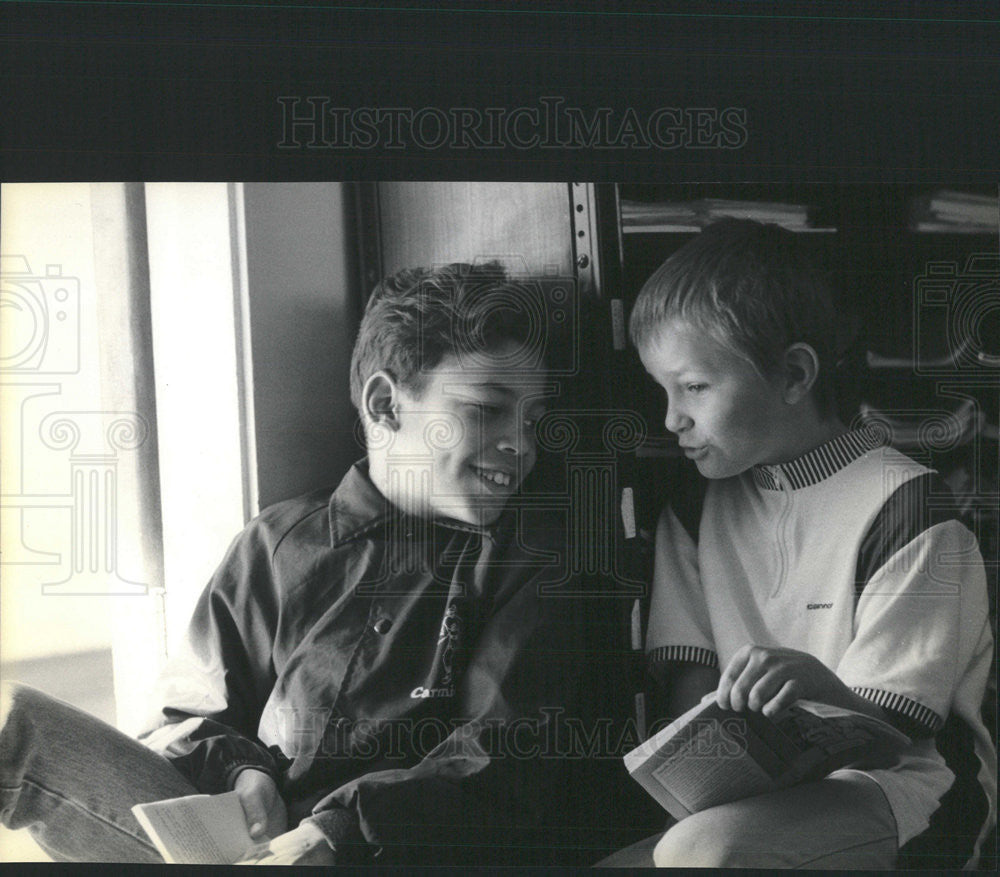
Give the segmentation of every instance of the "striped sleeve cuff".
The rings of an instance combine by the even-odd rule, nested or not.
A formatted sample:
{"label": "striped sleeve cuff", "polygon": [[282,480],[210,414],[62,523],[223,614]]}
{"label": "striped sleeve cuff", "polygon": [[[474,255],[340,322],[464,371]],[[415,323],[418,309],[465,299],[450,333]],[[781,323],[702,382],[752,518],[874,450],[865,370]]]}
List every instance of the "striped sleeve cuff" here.
{"label": "striped sleeve cuff", "polygon": [[718,668],[718,657],[713,650],[702,647],[674,645],[654,648],[647,653],[647,663],[668,662],[685,662],[698,664],[713,668]]}
{"label": "striped sleeve cuff", "polygon": [[925,737],[937,733],[944,724],[944,719],[932,710],[904,696],[883,690],[863,687],[852,687],[852,691],[879,706],[886,712],[894,725],[911,737]]}

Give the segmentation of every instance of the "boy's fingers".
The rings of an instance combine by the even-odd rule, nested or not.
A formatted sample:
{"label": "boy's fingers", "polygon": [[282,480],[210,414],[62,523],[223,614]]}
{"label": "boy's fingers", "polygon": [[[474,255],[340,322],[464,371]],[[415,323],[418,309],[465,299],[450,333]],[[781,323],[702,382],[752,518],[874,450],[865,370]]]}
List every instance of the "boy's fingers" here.
{"label": "boy's fingers", "polygon": [[262,797],[256,790],[237,790],[246,817],[249,833],[253,839],[259,839],[264,835],[267,821],[267,814]]}
{"label": "boy's fingers", "polygon": [[266,814],[259,812],[247,812],[247,818],[249,835],[255,840],[262,840],[266,835],[266,829],[267,823]]}
{"label": "boy's fingers", "polygon": [[285,831],[285,808],[273,779],[268,775],[256,770],[245,770],[238,776],[235,786],[246,816],[250,836],[255,840],[260,840]]}
{"label": "boy's fingers", "polygon": [[746,699],[747,709],[759,711],[777,695],[786,682],[786,678],[772,670],[757,678],[748,691]]}
{"label": "boy's fingers", "polygon": [[798,686],[794,680],[787,680],[778,691],[764,706],[762,711],[768,718],[772,718],[799,698]]}
{"label": "boy's fingers", "polygon": [[725,709],[738,709],[732,705],[731,695],[734,685],[743,672],[749,662],[752,646],[747,645],[738,649],[730,660],[720,677],[720,681],[717,690],[716,702],[719,707]]}
{"label": "boy's fingers", "polygon": [[[732,684],[729,694],[730,708],[735,711],[742,711],[750,708],[749,701],[749,695],[755,685],[769,670],[769,650],[760,647],[752,646],[748,648],[746,659],[738,676]],[[771,668],[769,672],[775,672]]]}
{"label": "boy's fingers", "polygon": [[261,844],[255,851],[244,859],[235,863],[238,865],[246,865],[269,864],[271,857],[271,853],[266,845]]}
{"label": "boy's fingers", "polygon": [[738,712],[748,709],[748,694],[756,680],[756,675],[753,671],[752,667],[748,665],[733,684],[729,694],[730,708]]}

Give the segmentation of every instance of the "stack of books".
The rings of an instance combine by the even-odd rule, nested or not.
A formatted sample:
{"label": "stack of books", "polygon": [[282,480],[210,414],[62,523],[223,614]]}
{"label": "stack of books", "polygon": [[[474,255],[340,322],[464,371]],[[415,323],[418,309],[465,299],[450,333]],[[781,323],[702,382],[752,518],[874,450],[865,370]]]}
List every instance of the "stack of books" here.
{"label": "stack of books", "polygon": [[911,230],[921,232],[974,233],[985,234],[996,233],[1000,227],[1000,208],[997,197],[946,190],[940,190],[914,201],[911,217]]}
{"label": "stack of books", "polygon": [[801,231],[811,228],[809,221],[808,208],[804,205],[773,202],[753,202],[719,199],[703,199],[700,203],[707,222],[715,221],[724,217],[730,217],[750,219],[765,223],[772,223],[794,231]]}
{"label": "stack of books", "polygon": [[667,227],[674,231],[699,231],[701,227],[701,220],[698,214],[695,202],[644,202],[621,200],[622,225],[624,230]]}
{"label": "stack of books", "polygon": [[663,231],[673,232],[698,231],[705,226],[724,217],[746,218],[765,223],[773,223],[793,231],[836,231],[832,229],[815,228],[810,222],[809,209],[806,205],[799,204],[706,198],[687,202],[640,202],[625,200],[621,202],[622,227],[624,232],[640,232]]}

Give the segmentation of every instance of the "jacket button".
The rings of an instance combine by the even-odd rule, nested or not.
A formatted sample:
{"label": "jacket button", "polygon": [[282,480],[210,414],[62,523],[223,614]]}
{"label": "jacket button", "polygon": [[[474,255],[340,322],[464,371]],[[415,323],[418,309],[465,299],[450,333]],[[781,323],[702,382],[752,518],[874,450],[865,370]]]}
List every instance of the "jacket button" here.
{"label": "jacket button", "polygon": [[379,619],[374,623],[373,628],[376,633],[380,635],[386,634],[392,628],[392,620],[388,618],[384,617]]}

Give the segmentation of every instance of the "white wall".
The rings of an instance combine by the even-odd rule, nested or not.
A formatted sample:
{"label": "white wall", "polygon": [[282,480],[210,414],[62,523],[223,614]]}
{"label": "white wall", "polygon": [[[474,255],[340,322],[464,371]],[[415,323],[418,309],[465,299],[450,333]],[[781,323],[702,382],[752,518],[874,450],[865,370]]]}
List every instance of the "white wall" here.
{"label": "white wall", "polygon": [[[101,416],[100,372],[97,345],[97,285],[95,279],[90,185],[86,184],[4,184],[0,193],[0,254],[3,258],[0,298],[0,533],[0,658],[2,662],[109,647],[111,639],[109,620],[110,600],[103,539],[107,529],[87,528],[88,520],[76,531],[85,541],[74,540],[73,457],[88,453],[119,457],[130,452],[108,446]],[[141,579],[141,569],[118,569],[126,578]],[[96,552],[90,537],[101,538]],[[79,430],[79,440],[73,444],[73,430]]]}
{"label": "white wall", "polygon": [[[5,274],[0,325],[2,544],[0,563],[0,662],[114,646],[119,726],[132,731],[140,713],[139,702],[168,647],[182,635],[194,604],[233,537],[260,506],[336,480],[362,452],[355,442],[347,376],[356,320],[356,271],[349,192],[342,184],[158,184],[145,185],[4,185],[2,192],[2,255],[26,258],[31,275]],[[147,254],[154,374],[143,386],[134,373],[137,338],[125,338],[136,315],[127,300],[129,289],[145,295]],[[141,521],[136,502],[148,464],[158,468],[161,520]],[[141,461],[120,430],[109,446],[109,426],[127,414],[136,427],[139,408],[150,431]],[[52,350],[47,357],[27,357],[39,344],[36,323],[48,316]],[[71,294],[63,306],[51,297],[64,286]],[[100,490],[109,471],[117,480],[115,490]],[[110,520],[96,501],[115,500]],[[99,335],[121,344],[99,351]],[[137,221],[146,235],[134,237]]]}
{"label": "white wall", "polygon": [[146,184],[146,201],[149,266],[166,599],[167,647],[170,652],[183,633],[195,602],[256,500],[245,475],[252,465],[242,431],[241,386],[247,377],[240,353],[240,313],[242,306],[241,241],[235,229],[237,204],[235,186],[224,184],[155,184]]}

